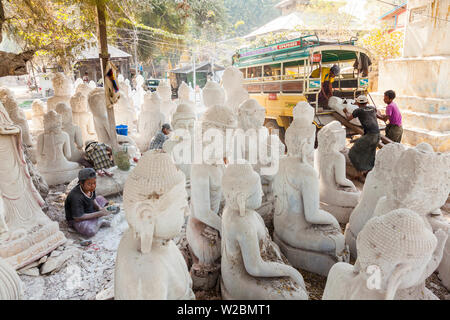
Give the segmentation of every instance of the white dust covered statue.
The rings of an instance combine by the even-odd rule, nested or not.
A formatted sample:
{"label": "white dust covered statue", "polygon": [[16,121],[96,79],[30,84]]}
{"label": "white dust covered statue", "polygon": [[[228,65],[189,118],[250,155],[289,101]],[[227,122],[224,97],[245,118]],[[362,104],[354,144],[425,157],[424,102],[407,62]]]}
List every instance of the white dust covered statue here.
{"label": "white dust covered statue", "polygon": [[353,182],[346,178],[346,168],[345,157],[340,151],[345,148],[346,136],[346,131],[339,122],[333,121],[321,129],[318,134],[318,164],[320,183],[320,193],[321,207],[335,216],[340,223],[347,223],[351,213],[358,203],[360,194]]}
{"label": "white dust covered statue", "polygon": [[58,223],[50,220],[40,209],[45,203],[34,186],[29,173],[22,148],[21,134],[20,127],[14,124],[0,102],[0,221],[0,256],[15,269],[19,269],[43,257],[66,241],[63,233],[59,231]]}
{"label": "white dust covered statue", "polygon": [[120,98],[115,106],[114,106],[116,122],[117,125],[128,125],[128,132],[131,132],[135,130],[137,121],[136,110],[134,107],[132,98],[129,95],[129,88],[125,82],[119,82],[120,94]]}
{"label": "white dust covered statue", "polygon": [[434,300],[438,299],[432,292],[425,287],[425,281],[437,268],[442,258],[443,248],[448,235],[440,229],[435,235],[429,226],[417,213],[407,209],[398,209],[381,216],[375,217],[369,220],[357,237],[357,252],[358,257],[354,266],[346,263],[338,263],[330,270],[323,296],[323,300]]}
{"label": "white dust covered statue", "polygon": [[350,260],[345,245],[344,237],[338,222],[334,216],[327,212],[320,209],[319,182],[318,174],[310,162],[309,157],[314,149],[314,134],[315,129],[308,126],[290,126],[286,133],[286,142],[288,149],[288,156],[281,159],[279,170],[273,182],[273,188],[275,199],[274,228],[274,240],[279,246],[290,262],[296,267],[325,276],[336,262]]}
{"label": "white dust covered statue", "polygon": [[300,300],[307,300],[308,296],[302,275],[288,263],[276,244],[272,240],[261,216],[254,210],[261,206],[262,192],[260,178],[258,174],[254,172],[250,164],[235,164],[227,167],[223,177],[223,190],[226,202],[222,223],[222,240],[221,285],[222,297],[228,300],[232,299],[243,300],[281,300],[285,299]]}
{"label": "white dust covered statue", "polygon": [[105,92],[103,88],[98,88],[93,90],[92,90],[88,97],[88,104],[93,116],[95,129],[99,142],[112,146],[112,135],[109,123],[108,118],[106,107],[106,101]]}
{"label": "white dust covered statue", "polygon": [[43,125],[43,121],[46,110],[45,104],[39,99],[35,99],[37,100],[34,100],[31,106],[32,108],[32,129],[35,131],[42,131],[44,127]]}
{"label": "white dust covered statue", "polygon": [[177,106],[175,102],[172,101],[172,92],[171,85],[167,82],[162,80],[156,90],[159,95],[160,96],[162,101],[161,104],[161,111],[164,115],[167,122],[171,122],[172,116],[175,111]]}
{"label": "white dust covered statue", "polygon": [[193,90],[183,81],[181,85],[179,86],[178,91],[178,105],[182,104],[186,104],[191,106],[189,107],[195,108],[195,102],[191,100],[191,96],[193,96]]}
{"label": "white dust covered statue", "polygon": [[173,240],[180,234],[188,208],[187,194],[185,188],[185,181],[183,173],[176,168],[168,154],[155,151],[149,151],[141,158],[137,166],[127,179],[124,191],[124,206],[126,217],[130,228],[124,232],[117,253],[115,272],[115,300],[181,300],[196,299],[192,290],[192,280],[183,256]]}
{"label": "white dust covered statue", "polygon": [[241,103],[249,99],[249,95],[247,91],[243,86],[243,75],[241,71],[235,67],[228,67],[224,72],[222,79],[222,84],[224,89],[226,93],[226,101],[225,105],[228,107],[236,114],[238,113],[238,110]]}
{"label": "white dust covered statue", "polygon": [[[293,121],[288,129],[291,128],[293,129],[286,131],[286,139],[295,139],[295,137],[288,137],[288,135],[295,135],[298,131],[303,135],[301,139],[307,139],[309,144],[312,143],[314,147],[316,137],[316,127],[313,123],[315,112],[313,108],[308,102],[300,101],[293,110]],[[304,155],[311,166],[314,166],[314,148],[313,149],[308,149],[309,153]]]}
{"label": "white dust covered statue", "polygon": [[0,301],[7,300],[22,300],[24,291],[24,286],[22,282],[14,269],[7,262],[0,258]]}
{"label": "white dust covered statue", "polygon": [[78,126],[73,124],[72,110],[67,104],[63,103],[59,103],[56,107],[56,112],[61,115],[62,119],[62,127],[63,131],[67,133],[70,139],[71,155],[68,159],[69,161],[76,162],[80,161],[82,157],[81,152],[82,154],[83,142],[81,130]]}
{"label": "white dust covered statue", "polygon": [[96,134],[94,126],[92,113],[88,110],[88,97],[81,92],[77,92],[74,96],[71,97],[70,102],[71,108],[72,110],[73,124],[79,127],[81,131],[83,142],[90,140],[97,140]]}
{"label": "white dust covered statue", "polygon": [[191,167],[191,214],[186,229],[186,237],[193,256],[193,265],[190,272],[194,282],[194,288],[210,289],[216,286],[220,267],[221,244],[219,234],[223,228],[219,213],[222,196],[222,176],[225,165],[224,160],[224,150],[211,150],[212,144],[206,139],[201,138],[206,134],[220,134],[225,137],[227,129],[235,129],[237,125],[237,120],[229,108],[222,106],[215,106],[208,109],[203,115],[200,121],[202,126],[203,134],[195,137],[203,140],[203,150],[205,155],[200,164],[194,162]]}
{"label": "white dust covered statue", "polygon": [[203,103],[206,108],[210,108],[216,105],[221,105],[221,106],[225,105],[226,98],[226,94],[223,88],[217,83],[212,81],[208,81],[202,91],[202,95]]}
{"label": "white dust covered statue", "polygon": [[38,169],[50,187],[51,186],[70,182],[78,176],[78,172],[81,168],[78,163],[69,161],[71,157],[71,147],[70,136],[62,130],[62,116],[52,109],[44,116],[44,132],[38,138],[37,152],[38,154]]}
{"label": "white dust covered statue", "polygon": [[[348,113],[352,114],[354,110],[358,109],[358,106],[354,105],[354,100],[341,99],[341,98],[334,96],[332,96],[329,100],[328,104],[330,108],[334,110],[339,113],[342,117],[346,118],[346,116],[343,110],[346,108]],[[361,124],[358,118],[355,118],[350,121],[353,125],[361,126]]]}
{"label": "white dust covered statue", "polygon": [[70,99],[72,95],[72,80],[63,73],[55,73],[53,76],[52,81],[54,92],[54,96],[47,100],[47,111],[55,110],[57,104],[63,102],[70,106]]}

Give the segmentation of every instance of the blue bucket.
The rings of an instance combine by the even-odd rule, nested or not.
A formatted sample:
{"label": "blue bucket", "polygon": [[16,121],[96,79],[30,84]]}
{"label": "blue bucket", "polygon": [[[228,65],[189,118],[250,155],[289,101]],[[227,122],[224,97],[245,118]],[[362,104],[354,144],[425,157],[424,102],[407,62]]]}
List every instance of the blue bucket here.
{"label": "blue bucket", "polygon": [[128,136],[128,126],[126,125],[118,125],[117,127],[116,125],[116,130],[117,134],[125,136]]}

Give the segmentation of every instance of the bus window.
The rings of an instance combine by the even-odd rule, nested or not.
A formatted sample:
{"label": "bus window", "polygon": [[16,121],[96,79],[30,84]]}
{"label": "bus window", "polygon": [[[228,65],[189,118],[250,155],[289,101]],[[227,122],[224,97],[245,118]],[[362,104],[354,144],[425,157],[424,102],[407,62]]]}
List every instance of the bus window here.
{"label": "bus window", "polygon": [[261,78],[262,76],[262,67],[260,66],[256,67],[250,67],[248,68],[248,72],[247,76],[248,78],[256,80],[257,78]]}
{"label": "bus window", "polygon": [[303,59],[302,61],[298,61],[290,62],[284,64],[284,71],[283,69],[284,80],[293,80],[303,78],[305,70],[304,66]]}
{"label": "bus window", "polygon": [[243,68],[239,70],[242,72],[244,79],[246,79],[248,77],[246,72],[246,68]]}
{"label": "bus window", "polygon": [[273,65],[268,65],[264,66],[264,74],[265,80],[273,80],[271,81],[279,80],[281,75],[281,64],[277,64]]}

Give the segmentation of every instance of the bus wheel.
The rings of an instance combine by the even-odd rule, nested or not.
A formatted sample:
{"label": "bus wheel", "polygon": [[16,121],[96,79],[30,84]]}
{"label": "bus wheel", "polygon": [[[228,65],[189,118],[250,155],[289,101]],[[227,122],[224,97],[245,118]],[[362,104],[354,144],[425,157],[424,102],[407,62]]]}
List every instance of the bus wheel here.
{"label": "bus wheel", "polygon": [[264,126],[268,129],[270,134],[274,133],[274,135],[276,131],[274,130],[278,130],[277,134],[280,140],[284,145],[285,141],[285,129],[277,124],[276,120],[272,119],[266,119],[265,122]]}

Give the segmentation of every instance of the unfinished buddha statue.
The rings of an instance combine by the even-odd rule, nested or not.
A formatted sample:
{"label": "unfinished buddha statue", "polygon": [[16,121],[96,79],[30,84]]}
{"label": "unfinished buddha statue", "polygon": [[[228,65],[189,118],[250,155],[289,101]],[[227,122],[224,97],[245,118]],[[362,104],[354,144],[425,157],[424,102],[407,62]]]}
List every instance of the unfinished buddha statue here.
{"label": "unfinished buddha statue", "polygon": [[172,118],[172,116],[175,111],[177,106],[175,102],[172,101],[172,92],[171,85],[165,81],[161,81],[159,85],[156,90],[161,98],[162,102],[161,103],[161,112],[164,114],[166,121],[170,122]]}
{"label": "unfinished buddha statue", "polygon": [[124,206],[126,217],[130,227],[123,235],[117,253],[115,273],[115,300],[179,300],[196,299],[192,290],[192,281],[185,260],[173,240],[181,232],[185,219],[185,214],[189,212],[184,176],[176,167],[168,154],[155,151],[151,151],[144,154],[137,166],[127,179],[124,190]]}
{"label": "unfinished buddha statue", "polygon": [[112,146],[112,135],[111,130],[108,119],[106,107],[106,102],[105,93],[103,88],[97,88],[92,90],[88,97],[88,104],[93,116],[95,129],[96,133],[98,137],[98,141],[106,144]]}
{"label": "unfinished buddha statue", "polygon": [[62,127],[63,131],[69,135],[70,141],[71,156],[68,159],[69,161],[76,162],[80,161],[82,157],[81,151],[79,151],[83,149],[83,142],[81,130],[79,126],[73,124],[72,117],[72,110],[67,104],[63,103],[58,103],[55,109],[57,113],[61,115],[62,119]]}
{"label": "unfinished buddha statue", "polygon": [[[164,143],[163,150],[171,154],[177,166],[185,175],[187,184],[190,185],[191,164],[193,159],[194,135],[194,126],[196,119],[196,115],[192,105],[186,104],[180,104],[177,108],[176,112],[173,114],[172,125],[174,132],[171,138]],[[186,149],[191,151],[188,155],[183,154]],[[181,147],[185,144],[185,148]]]}
{"label": "unfinished buddha statue", "polygon": [[241,71],[235,67],[232,66],[227,68],[224,72],[222,79],[222,84],[224,89],[226,93],[226,101],[225,105],[228,107],[236,114],[238,113],[238,110],[241,103],[249,99],[248,91],[244,89],[243,84],[244,77]]}
{"label": "unfinished buddha statue", "polygon": [[73,124],[80,128],[83,142],[90,140],[96,140],[96,135],[94,126],[92,113],[88,110],[88,101],[87,97],[80,91],[71,97],[70,101],[72,112]]}
{"label": "unfinished buddha statue", "polygon": [[339,122],[333,121],[321,129],[318,134],[318,164],[320,180],[320,200],[322,204],[322,208],[335,216],[340,223],[347,223],[351,213],[358,203],[360,193],[356,188],[352,181],[346,178],[346,170],[345,157],[340,151],[345,148],[346,136],[345,130]]}
{"label": "unfinished buddha statue", "polygon": [[77,93],[81,93],[87,98],[89,94],[93,89],[89,85],[85,83],[82,83],[76,86],[75,94]]}
{"label": "unfinished buddha statue", "polygon": [[43,130],[43,120],[45,112],[45,106],[43,101],[39,99],[35,99],[37,100],[34,100],[31,106],[32,108],[32,126],[35,131],[39,131]]}
{"label": "unfinished buddha statue", "polygon": [[8,113],[10,118],[13,122],[15,124],[19,126],[21,130],[23,143],[28,147],[33,146],[33,141],[30,132],[26,116],[23,110],[20,109],[18,104],[12,91],[7,88],[2,87],[0,90],[0,101]]}
{"label": "unfinished buddha statue", "polygon": [[438,299],[435,295],[425,287],[425,281],[437,268],[442,258],[443,248],[448,235],[439,229],[434,235],[431,229],[419,214],[407,209],[398,209],[381,216],[375,217],[368,221],[357,237],[357,243],[358,257],[354,266],[346,263],[338,263],[333,266],[329,273],[323,297],[324,300],[423,300]]}
{"label": "unfinished buddha statue", "polygon": [[[191,215],[188,222],[186,230],[186,235],[189,246],[193,255],[193,265],[191,269],[191,275],[193,279],[195,288],[199,288],[208,289],[213,288],[216,284],[219,273],[220,265],[219,259],[221,253],[219,232],[221,232],[222,225],[219,213],[222,196],[222,176],[224,168],[224,155],[223,150],[219,150],[218,155],[214,152],[210,152],[201,164],[193,163],[191,167]],[[226,129],[235,129],[237,126],[237,121],[231,110],[227,107],[216,105],[206,110],[200,120],[202,127],[204,133],[216,131],[225,137]],[[203,139],[203,149],[209,147],[209,143]]]}
{"label": "unfinished buddha statue", "polygon": [[202,91],[202,93],[203,103],[206,108],[210,108],[214,106],[215,105],[225,105],[226,95],[226,94],[223,88],[217,83],[212,81],[208,81]]}
{"label": "unfinished buddha statue", "polygon": [[63,73],[55,73],[53,76],[52,81],[54,92],[54,96],[47,100],[47,110],[49,111],[55,109],[57,104],[63,102],[70,106],[70,100],[72,93],[72,80]]}
{"label": "unfinished buddha statue", "polygon": [[394,168],[402,153],[406,148],[404,145],[396,143],[390,143],[383,147],[376,155],[374,169],[368,173],[361,195],[359,203],[351,213],[346,229],[345,234],[346,244],[349,245],[351,255],[356,258],[357,251],[356,248],[356,239],[359,233],[367,222],[373,217],[376,206],[379,200],[387,194],[387,186],[390,182],[391,177],[394,173]]}
{"label": "unfinished buddha statue", "polygon": [[289,126],[286,135],[286,142],[288,149],[288,156],[280,159],[280,168],[274,179],[273,188],[275,199],[274,228],[274,241],[278,244],[290,263],[299,268],[325,276],[335,263],[341,261],[348,261],[348,253],[345,247],[345,242],[338,221],[329,213],[320,209],[319,188],[319,178],[308,158],[314,149],[315,140],[311,134],[311,126]]}
{"label": "unfinished buddha statue", "polygon": [[133,100],[136,111],[141,113],[144,100],[145,91],[143,87],[145,80],[143,76],[142,75],[138,75],[135,80],[136,86],[136,88],[132,93],[131,97]]}
{"label": "unfinished buddha statue", "polygon": [[78,163],[69,161],[71,157],[71,147],[70,136],[62,130],[62,116],[58,114],[55,110],[50,110],[44,117],[44,132],[38,138],[38,169],[44,177],[49,186],[66,183],[70,182],[78,176],[78,172],[81,168]]}
{"label": "unfinished buddha statue", "polygon": [[192,106],[190,107],[195,108],[195,102],[192,101],[191,98],[192,91],[190,87],[183,81],[181,85],[179,86],[178,91],[178,105],[182,104],[186,104]]}
{"label": "unfinished buddha statue", "polygon": [[136,135],[135,140],[140,150],[143,152],[147,151],[149,149],[151,140],[161,129],[166,120],[164,115],[161,111],[162,101],[158,93],[154,92],[152,93],[148,92],[145,95],[141,113],[140,112],[138,123],[138,129],[139,133]]}
{"label": "unfinished buddha statue", "polygon": [[0,257],[0,301],[7,300],[21,300],[23,296],[24,286],[22,282],[13,267],[6,262]]}
{"label": "unfinished buddha statue", "polygon": [[260,178],[258,174],[254,172],[250,164],[236,164],[227,166],[222,181],[226,203],[223,215],[222,239],[221,286],[223,299],[254,300],[261,300],[290,299],[307,300],[308,296],[302,275],[295,269],[291,267],[286,259],[281,253],[277,245],[272,241],[261,217],[255,210],[261,205],[262,193]]}
{"label": "unfinished buddha statue", "polygon": [[[66,241],[65,237],[59,230],[58,223],[52,221],[40,210],[44,202],[34,186],[28,171],[22,147],[20,127],[14,124],[0,102],[0,177],[0,195],[2,199],[1,204],[3,220],[0,234],[0,256],[15,269],[19,269],[43,257]],[[6,230],[3,222],[6,222]]]}
{"label": "unfinished buddha statue", "polygon": [[[343,111],[345,107],[347,109],[349,114],[352,114],[354,110],[358,109],[358,106],[354,105],[354,100],[343,99],[335,96],[332,96],[329,100],[328,105],[329,107],[339,113],[342,117],[347,118],[347,117]],[[355,118],[350,121],[353,125],[361,126],[361,124],[358,118]]]}
{"label": "unfinished buddha statue", "polygon": [[115,111],[116,125],[127,125],[129,132],[133,132],[136,127],[137,120],[136,111],[133,104],[133,100],[129,97],[128,92],[129,87],[123,82],[119,84],[120,92],[120,98],[114,109]]}

